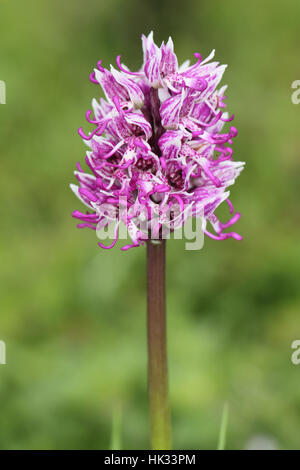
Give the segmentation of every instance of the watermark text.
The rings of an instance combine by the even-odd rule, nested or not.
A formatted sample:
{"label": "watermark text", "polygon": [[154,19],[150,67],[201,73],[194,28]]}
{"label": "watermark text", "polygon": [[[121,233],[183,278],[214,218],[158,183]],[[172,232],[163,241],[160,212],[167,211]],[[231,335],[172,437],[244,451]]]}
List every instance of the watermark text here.
{"label": "watermark text", "polygon": [[0,340],[0,365],[6,364],[6,345],[4,341]]}
{"label": "watermark text", "polygon": [[2,80],[0,80],[0,104],[6,104],[6,85],[4,81]]}

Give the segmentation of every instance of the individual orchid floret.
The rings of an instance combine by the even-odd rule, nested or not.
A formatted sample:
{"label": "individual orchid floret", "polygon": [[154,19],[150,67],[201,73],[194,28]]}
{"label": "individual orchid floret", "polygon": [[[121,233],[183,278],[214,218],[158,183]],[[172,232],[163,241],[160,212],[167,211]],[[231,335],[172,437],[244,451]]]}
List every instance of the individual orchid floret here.
{"label": "individual orchid floret", "polygon": [[[242,237],[230,229],[240,218],[240,212],[235,212],[229,197],[228,187],[232,185],[242,170],[244,163],[232,161],[232,144],[238,130],[229,124],[227,130],[222,129],[235,118],[225,112],[226,86],[217,89],[226,66],[213,62],[214,50],[205,60],[196,52],[196,62],[191,66],[188,61],[179,67],[171,38],[159,47],[154,43],[152,31],[148,36],[142,36],[144,59],[141,69],[133,72],[121,62],[121,55],[116,60],[117,68],[113,66],[107,71],[100,60],[90,77],[91,81],[102,88],[105,97],[92,101],[92,110],[87,110],[86,119],[94,129],[87,133],[81,127],[78,131],[88,148],[85,160],[88,170],[84,171],[78,162],[75,174],[79,184],[70,186],[88,210],[84,212],[74,211],[72,216],[79,220],[79,228],[87,227],[96,230],[111,227],[113,240],[109,245],[99,242],[102,248],[113,248],[119,236],[122,223],[126,228],[133,243],[123,246],[123,250],[142,245],[150,237],[160,237],[165,226],[172,231],[184,225],[188,217],[203,217],[202,230],[207,236],[217,240],[233,238],[239,241]],[[226,222],[220,222],[215,213],[217,207],[226,200],[231,218]],[[207,229],[210,223],[213,233]]]}

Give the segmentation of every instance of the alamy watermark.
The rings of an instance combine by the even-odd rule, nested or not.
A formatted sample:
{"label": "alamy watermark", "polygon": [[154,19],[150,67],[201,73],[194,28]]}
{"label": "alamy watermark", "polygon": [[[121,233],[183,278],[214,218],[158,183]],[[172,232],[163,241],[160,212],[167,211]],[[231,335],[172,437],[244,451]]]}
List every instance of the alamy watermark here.
{"label": "alamy watermark", "polygon": [[145,240],[150,239],[155,240],[172,238],[186,240],[185,246],[186,250],[201,250],[204,244],[204,237],[205,221],[202,204],[197,205],[196,203],[186,205],[182,204],[182,207],[176,206],[171,207],[167,204],[155,205],[151,207],[141,204],[136,208],[130,207],[127,201],[126,197],[121,197],[117,206],[113,207],[109,204],[104,203],[99,205],[95,205],[95,209],[100,217],[100,221],[96,228],[96,236],[101,240],[127,239],[129,235],[133,240]]}
{"label": "alamy watermark", "polygon": [[291,100],[293,104],[298,105],[300,102],[300,80],[296,80],[292,82],[291,87],[291,88],[296,90],[291,94]]}
{"label": "alamy watermark", "polygon": [[0,340],[0,365],[6,364],[6,345],[4,341]]}
{"label": "alamy watermark", "polygon": [[0,104],[6,104],[6,83],[2,80],[0,80]]}
{"label": "alamy watermark", "polygon": [[295,350],[292,354],[291,357],[291,362],[295,365],[299,365],[300,363],[300,340],[294,340],[291,345],[291,348]]}

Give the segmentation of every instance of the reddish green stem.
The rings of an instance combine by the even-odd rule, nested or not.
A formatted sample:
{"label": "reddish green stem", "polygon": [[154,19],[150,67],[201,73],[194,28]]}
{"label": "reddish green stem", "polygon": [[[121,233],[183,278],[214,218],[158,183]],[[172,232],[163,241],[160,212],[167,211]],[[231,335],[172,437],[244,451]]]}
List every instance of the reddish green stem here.
{"label": "reddish green stem", "polygon": [[148,315],[147,319],[148,333],[148,381],[150,408],[151,436],[151,441],[152,449],[157,450],[166,450],[171,449],[171,435],[170,412],[168,393],[167,357],[166,344],[166,308],[165,285],[165,262],[166,240],[153,241],[149,240],[147,244],[147,304]]}

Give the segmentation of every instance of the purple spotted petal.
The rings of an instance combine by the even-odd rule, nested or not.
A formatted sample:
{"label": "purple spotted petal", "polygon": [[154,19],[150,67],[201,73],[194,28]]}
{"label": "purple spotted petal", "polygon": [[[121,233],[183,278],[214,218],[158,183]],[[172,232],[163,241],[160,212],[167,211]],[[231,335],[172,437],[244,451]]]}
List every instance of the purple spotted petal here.
{"label": "purple spotted petal", "polygon": [[113,101],[113,99],[116,95],[122,102],[128,100],[128,94],[127,89],[119,84],[110,71],[106,70],[102,71],[95,69],[95,75],[97,80],[101,86],[103,90],[108,101]]}
{"label": "purple spotted petal", "polygon": [[162,153],[162,156],[166,159],[174,158],[175,159],[177,157],[182,144],[182,139],[183,135],[182,132],[174,131],[166,131],[159,140],[159,147]]}
{"label": "purple spotted petal", "polygon": [[179,117],[185,94],[183,89],[181,93],[171,97],[162,103],[160,109],[161,121],[164,128],[169,129],[177,129],[179,125]]}
{"label": "purple spotted petal", "polygon": [[111,66],[111,72],[116,81],[123,87],[127,90],[130,99],[134,106],[134,107],[138,109],[142,107],[144,102],[144,96],[142,91],[138,84],[136,83],[130,78],[125,74],[116,70],[115,68]]}
{"label": "purple spotted petal", "polygon": [[173,74],[177,71],[178,67],[178,64],[177,57],[174,52],[174,47],[173,42],[171,38],[170,37],[166,45],[163,43],[161,47],[161,54],[160,73],[161,73],[163,77]]}

